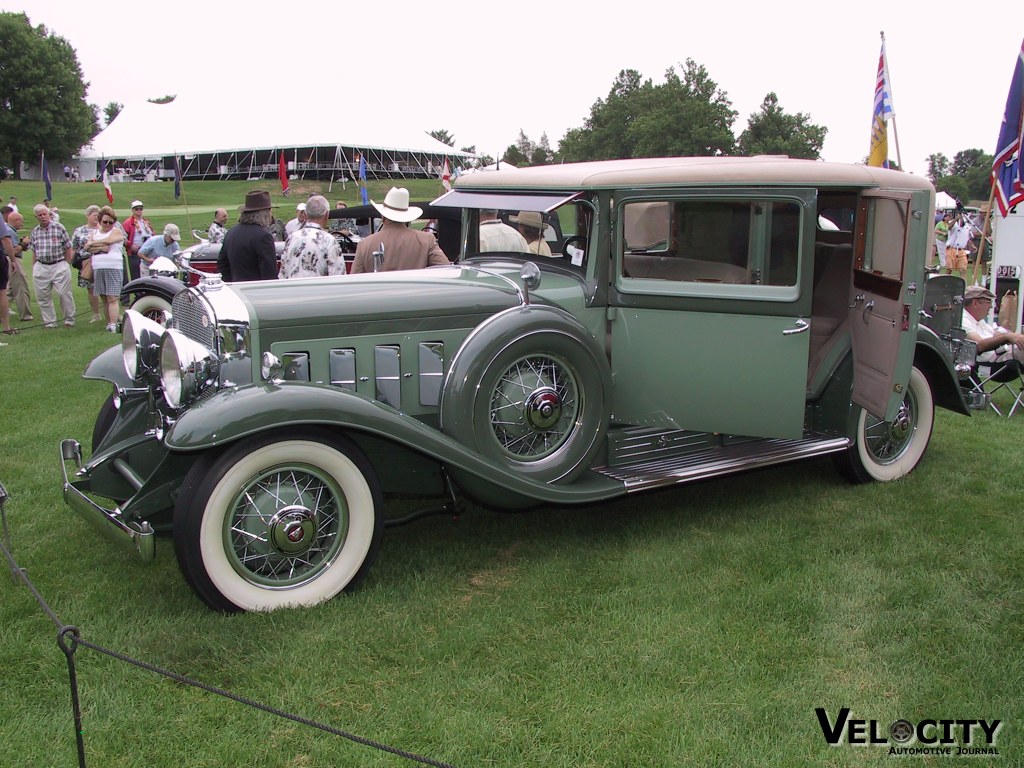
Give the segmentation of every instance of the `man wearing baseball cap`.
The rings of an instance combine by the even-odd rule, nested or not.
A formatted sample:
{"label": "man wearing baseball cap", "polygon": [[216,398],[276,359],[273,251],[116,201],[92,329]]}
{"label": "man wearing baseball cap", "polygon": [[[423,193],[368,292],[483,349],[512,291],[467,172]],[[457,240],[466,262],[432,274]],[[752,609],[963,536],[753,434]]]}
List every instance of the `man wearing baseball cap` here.
{"label": "man wearing baseball cap", "polygon": [[[409,205],[409,193],[406,188],[393,188],[387,194],[383,204],[371,203],[384,219],[381,230],[362,239],[357,248],[351,273],[418,269],[433,265],[451,264],[431,233],[409,228],[408,224],[422,215],[422,208]],[[375,260],[374,253],[383,254]]]}
{"label": "man wearing baseball cap", "polygon": [[125,234],[125,248],[128,260],[130,276],[130,280],[139,279],[141,272],[141,260],[139,256],[139,251],[144,243],[154,235],[154,230],[149,220],[143,217],[143,203],[139,200],[134,200],[131,204],[132,214],[124,223],[123,227]]}
{"label": "man wearing baseball cap", "polygon": [[176,224],[168,223],[164,228],[162,237],[151,237],[143,244],[138,253],[141,263],[141,272],[142,276],[148,276],[150,266],[156,258],[163,257],[171,258],[180,252],[180,230]]}
{"label": "man wearing baseball cap", "polygon": [[[993,376],[1005,369],[1007,376],[1011,378],[1017,375],[1024,360],[1024,334],[1013,332],[997,324],[991,323],[987,319],[995,297],[989,289],[979,285],[972,285],[967,288],[964,294],[964,310],[962,324],[968,338],[978,344],[978,361],[991,366]],[[997,377],[997,381],[1004,380]]]}

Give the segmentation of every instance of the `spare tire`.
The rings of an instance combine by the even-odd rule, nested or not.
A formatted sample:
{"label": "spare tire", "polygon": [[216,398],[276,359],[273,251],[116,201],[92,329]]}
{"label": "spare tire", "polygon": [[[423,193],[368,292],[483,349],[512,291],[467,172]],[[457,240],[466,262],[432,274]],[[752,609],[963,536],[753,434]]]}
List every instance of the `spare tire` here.
{"label": "spare tire", "polygon": [[442,431],[508,469],[542,482],[569,482],[587,469],[602,443],[608,426],[611,395],[611,379],[609,366],[597,339],[571,315],[550,307],[525,306],[509,310],[489,319],[470,335],[454,357],[442,387],[440,414]]}

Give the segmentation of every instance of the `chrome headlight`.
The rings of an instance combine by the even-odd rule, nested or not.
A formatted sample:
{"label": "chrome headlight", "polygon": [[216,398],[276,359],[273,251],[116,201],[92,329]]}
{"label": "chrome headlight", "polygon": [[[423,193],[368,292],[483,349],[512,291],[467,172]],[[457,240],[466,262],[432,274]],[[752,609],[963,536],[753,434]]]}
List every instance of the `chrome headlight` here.
{"label": "chrome headlight", "polygon": [[190,339],[177,330],[170,329],[165,332],[160,348],[160,371],[161,383],[165,400],[170,407],[177,409],[191,402],[210,386],[216,382],[219,371],[219,361],[211,350]]}
{"label": "chrome headlight", "polygon": [[163,326],[133,310],[127,309],[124,314],[122,337],[122,355],[126,372],[133,381],[139,377],[151,373],[156,373],[158,369],[160,343],[164,330]]}

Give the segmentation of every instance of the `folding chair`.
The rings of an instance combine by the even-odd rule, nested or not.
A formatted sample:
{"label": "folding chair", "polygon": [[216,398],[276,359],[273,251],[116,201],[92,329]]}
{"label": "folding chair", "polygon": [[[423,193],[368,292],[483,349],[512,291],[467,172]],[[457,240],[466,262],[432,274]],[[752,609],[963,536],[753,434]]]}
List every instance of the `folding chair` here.
{"label": "folding chair", "polygon": [[[1005,388],[1013,397],[1013,402],[1006,416],[1012,417],[1017,408],[1024,405],[1024,367],[1019,362],[1011,360],[1004,362],[988,362],[979,361],[976,371],[971,377],[972,387],[971,391],[985,395],[989,405],[1000,416],[1004,415],[995,401],[994,395]],[[996,385],[988,390],[988,385]]]}

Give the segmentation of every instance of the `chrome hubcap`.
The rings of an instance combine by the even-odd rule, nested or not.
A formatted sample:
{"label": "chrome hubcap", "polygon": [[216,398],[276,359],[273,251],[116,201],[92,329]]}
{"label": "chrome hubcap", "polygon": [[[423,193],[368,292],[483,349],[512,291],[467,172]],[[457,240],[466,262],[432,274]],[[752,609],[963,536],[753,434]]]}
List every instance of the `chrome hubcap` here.
{"label": "chrome hubcap", "polygon": [[552,428],[561,417],[562,406],[560,397],[554,389],[549,387],[541,387],[530,394],[526,399],[524,411],[527,420],[534,429],[546,430]]}
{"label": "chrome hubcap", "polygon": [[312,511],[303,506],[296,505],[283,508],[271,519],[268,525],[270,540],[273,546],[281,553],[287,555],[296,555],[307,549],[315,538],[317,533],[317,525],[315,516]]}

